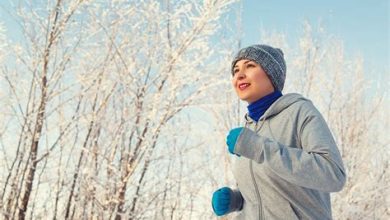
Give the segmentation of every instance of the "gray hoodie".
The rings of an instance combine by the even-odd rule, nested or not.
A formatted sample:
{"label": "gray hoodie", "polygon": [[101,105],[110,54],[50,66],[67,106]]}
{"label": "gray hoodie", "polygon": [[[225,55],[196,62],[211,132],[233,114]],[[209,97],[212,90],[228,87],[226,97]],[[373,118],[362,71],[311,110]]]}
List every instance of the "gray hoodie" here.
{"label": "gray hoodie", "polygon": [[[253,121],[247,114],[245,127],[240,134],[236,143],[234,153],[242,156],[237,158],[233,171],[238,187],[234,194],[243,198],[242,208],[237,214],[235,219],[255,220],[260,219],[272,220],[277,219],[283,220],[298,219],[312,219],[321,220],[332,219],[330,192],[336,192],[342,189],[346,181],[346,174],[340,153],[332,135],[324,119],[320,113],[314,106],[311,101],[298,94],[293,93],[284,95],[274,102],[259,120],[258,122]],[[231,204],[233,207],[242,205]],[[238,201],[234,197],[231,201]]]}

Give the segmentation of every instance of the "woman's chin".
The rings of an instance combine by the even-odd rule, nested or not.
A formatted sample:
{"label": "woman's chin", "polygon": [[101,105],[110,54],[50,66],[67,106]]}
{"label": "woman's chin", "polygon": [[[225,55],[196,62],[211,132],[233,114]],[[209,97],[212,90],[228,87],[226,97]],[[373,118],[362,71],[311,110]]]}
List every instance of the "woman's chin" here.
{"label": "woman's chin", "polygon": [[240,100],[244,101],[249,103],[250,101],[250,97],[244,96],[239,96]]}
{"label": "woman's chin", "polygon": [[241,100],[246,102],[250,102],[253,98],[253,93],[252,93],[249,91],[238,91],[237,94],[240,99]]}

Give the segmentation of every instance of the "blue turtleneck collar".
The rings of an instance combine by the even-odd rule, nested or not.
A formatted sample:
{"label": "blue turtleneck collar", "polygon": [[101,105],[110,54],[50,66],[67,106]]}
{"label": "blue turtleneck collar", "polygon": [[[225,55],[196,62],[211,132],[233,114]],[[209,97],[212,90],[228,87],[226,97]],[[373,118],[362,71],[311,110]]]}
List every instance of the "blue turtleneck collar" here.
{"label": "blue turtleneck collar", "polygon": [[265,112],[278,98],[282,96],[282,94],[280,91],[277,91],[265,96],[254,102],[249,104],[247,107],[249,115],[253,120],[258,121],[260,118]]}

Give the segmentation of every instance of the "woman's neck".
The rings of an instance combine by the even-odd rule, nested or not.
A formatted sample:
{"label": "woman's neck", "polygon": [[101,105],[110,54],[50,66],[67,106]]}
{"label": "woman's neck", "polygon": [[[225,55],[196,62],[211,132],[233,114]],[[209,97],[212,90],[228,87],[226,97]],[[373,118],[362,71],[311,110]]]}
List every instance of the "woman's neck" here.
{"label": "woman's neck", "polygon": [[249,115],[253,120],[258,121],[260,118],[265,112],[278,98],[282,96],[282,93],[279,91],[275,91],[265,96],[254,102],[249,104],[247,107]]}

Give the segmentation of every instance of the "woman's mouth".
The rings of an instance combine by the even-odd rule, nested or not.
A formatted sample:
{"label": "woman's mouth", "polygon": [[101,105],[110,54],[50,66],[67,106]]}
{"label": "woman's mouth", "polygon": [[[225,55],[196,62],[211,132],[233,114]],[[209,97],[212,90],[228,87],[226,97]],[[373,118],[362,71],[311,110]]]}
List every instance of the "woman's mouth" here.
{"label": "woman's mouth", "polygon": [[251,85],[248,83],[240,83],[238,87],[239,87],[240,90],[244,90]]}

